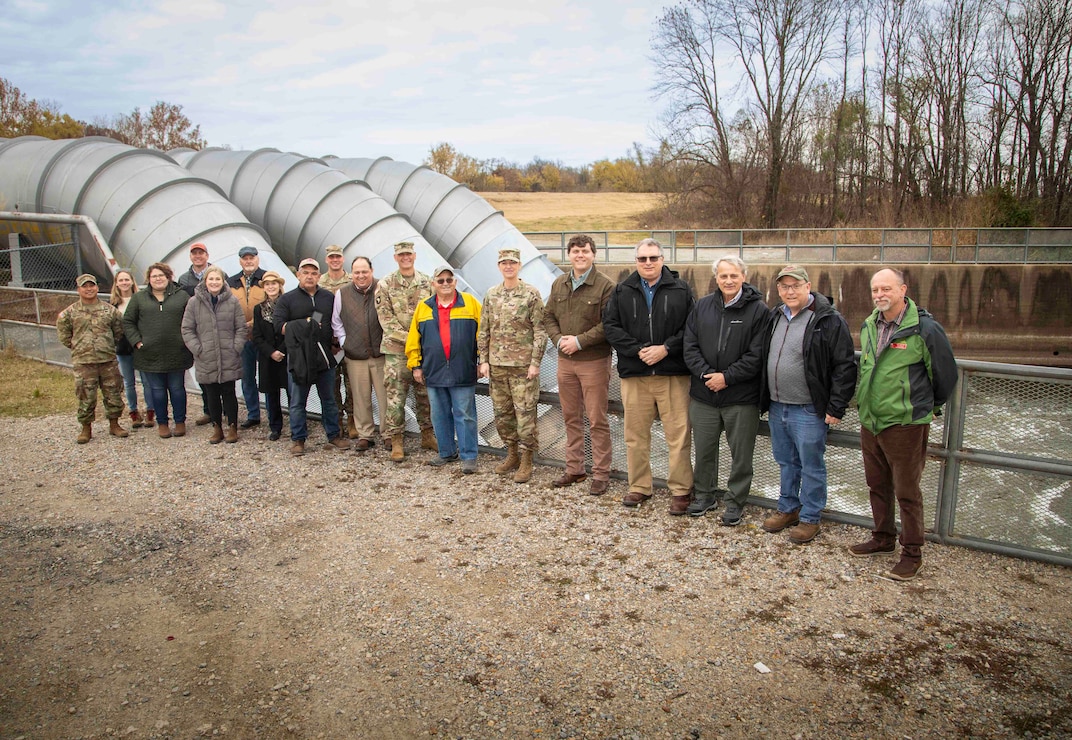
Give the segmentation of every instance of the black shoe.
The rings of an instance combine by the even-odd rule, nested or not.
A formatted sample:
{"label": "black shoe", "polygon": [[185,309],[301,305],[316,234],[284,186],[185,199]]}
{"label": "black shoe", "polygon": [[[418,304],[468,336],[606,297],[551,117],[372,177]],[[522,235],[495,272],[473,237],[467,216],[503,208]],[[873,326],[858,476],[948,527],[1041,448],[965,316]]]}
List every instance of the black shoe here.
{"label": "black shoe", "polygon": [[275,441],[279,440],[281,436],[281,432],[277,431],[272,431],[268,438],[271,441]]}
{"label": "black shoe", "polygon": [[694,499],[689,505],[685,512],[690,516],[697,517],[702,516],[708,511],[717,508],[719,501],[718,496],[714,493],[700,493],[695,495]]}
{"label": "black shoe", "polygon": [[247,420],[241,423],[240,427],[243,429],[248,429],[260,425],[260,419],[247,419]]}
{"label": "black shoe", "polygon": [[456,452],[454,455],[447,457],[443,457],[437,456],[425,462],[425,465],[433,467],[441,467],[456,461],[460,458]]}

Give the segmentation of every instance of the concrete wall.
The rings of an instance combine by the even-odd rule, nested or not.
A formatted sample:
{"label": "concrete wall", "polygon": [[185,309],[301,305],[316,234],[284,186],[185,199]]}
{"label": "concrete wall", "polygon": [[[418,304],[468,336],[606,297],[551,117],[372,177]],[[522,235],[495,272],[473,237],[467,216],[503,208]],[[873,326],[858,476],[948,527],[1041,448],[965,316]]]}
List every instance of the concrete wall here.
{"label": "concrete wall", "polygon": [[[1023,265],[1019,264],[915,264],[903,267],[911,298],[935,315],[947,331],[958,358],[1065,367],[1072,367],[1072,265],[1054,264]],[[877,268],[872,264],[821,264],[805,264],[814,290],[832,297],[858,340],[860,324],[871,311],[870,278]],[[710,265],[683,264],[670,266],[692,285],[698,298],[717,289]],[[764,264],[750,267],[749,282],[763,292],[771,306],[778,301],[772,282],[781,266]],[[601,272],[618,282],[633,271],[626,266],[600,265]]]}

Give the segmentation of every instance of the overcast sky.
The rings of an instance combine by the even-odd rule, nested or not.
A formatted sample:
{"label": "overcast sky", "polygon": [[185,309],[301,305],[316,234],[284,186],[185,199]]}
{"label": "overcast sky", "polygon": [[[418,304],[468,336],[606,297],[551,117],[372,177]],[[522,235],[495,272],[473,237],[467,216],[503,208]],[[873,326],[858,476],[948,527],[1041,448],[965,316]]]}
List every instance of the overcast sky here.
{"label": "overcast sky", "polygon": [[157,99],[181,105],[210,145],[246,149],[269,147],[315,156],[367,157],[380,155],[418,164],[433,145],[444,141],[479,159],[497,157],[525,164],[535,156],[573,166],[625,155],[634,141],[653,146],[661,103],[653,99],[650,37],[656,17],[671,0],[430,0],[332,1],[161,0],[137,3],[126,0],[0,0],[0,73],[31,98],[55,100],[66,114],[85,121],[151,106]]}

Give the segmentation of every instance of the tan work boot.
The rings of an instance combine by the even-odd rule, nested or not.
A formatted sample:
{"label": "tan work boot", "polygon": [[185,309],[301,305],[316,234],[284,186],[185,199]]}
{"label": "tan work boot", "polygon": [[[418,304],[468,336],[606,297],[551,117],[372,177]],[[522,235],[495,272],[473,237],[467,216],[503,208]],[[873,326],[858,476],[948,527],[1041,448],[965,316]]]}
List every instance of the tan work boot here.
{"label": "tan work boot", "polygon": [[433,429],[429,428],[421,430],[421,449],[425,449],[438,452],[439,450],[435,435]]}
{"label": "tan work boot", "polygon": [[533,451],[529,449],[522,449],[518,468],[513,478],[515,483],[522,483],[526,482],[531,478],[533,465]]}
{"label": "tan work boot", "polygon": [[92,439],[92,423],[83,423],[79,434],[76,440],[77,444],[86,444]]}
{"label": "tan work boot", "polygon": [[228,426],[224,434],[224,441],[227,443],[237,443],[238,439],[237,426],[235,422],[228,425]]}
{"label": "tan work boot", "polygon": [[129,437],[129,432],[121,426],[118,418],[109,419],[109,433],[113,436],[124,438]]}
{"label": "tan work boot", "polygon": [[356,425],[356,421],[351,414],[348,418],[348,437],[351,439],[356,439],[360,437],[359,432]]}
{"label": "tan work boot", "polygon": [[517,470],[520,463],[520,459],[518,455],[518,447],[517,443],[509,443],[507,446],[507,455],[503,462],[494,468],[495,472],[500,475],[506,475]]}
{"label": "tan work boot", "polygon": [[209,439],[209,444],[218,444],[223,441],[223,432],[221,424],[212,423],[212,433]]}
{"label": "tan work boot", "polygon": [[403,460],[405,456],[403,442],[404,438],[404,434],[394,434],[391,439],[391,455],[390,459],[395,462],[399,462]]}

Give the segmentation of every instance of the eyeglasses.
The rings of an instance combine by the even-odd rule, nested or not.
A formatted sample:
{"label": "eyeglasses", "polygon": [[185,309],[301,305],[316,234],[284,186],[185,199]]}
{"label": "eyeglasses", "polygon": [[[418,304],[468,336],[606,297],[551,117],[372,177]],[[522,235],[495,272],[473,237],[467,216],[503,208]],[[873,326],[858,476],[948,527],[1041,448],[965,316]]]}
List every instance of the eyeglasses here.
{"label": "eyeglasses", "polygon": [[448,285],[453,283],[455,279],[453,277],[449,278],[440,278],[435,280],[435,283],[439,285]]}
{"label": "eyeglasses", "polygon": [[639,256],[635,258],[638,263],[644,263],[649,262],[653,263],[658,261],[662,259],[662,255],[657,255],[653,256]]}
{"label": "eyeglasses", "polygon": [[782,292],[796,292],[800,290],[804,289],[807,283],[797,282],[799,283],[788,284],[778,283],[778,290]]}

